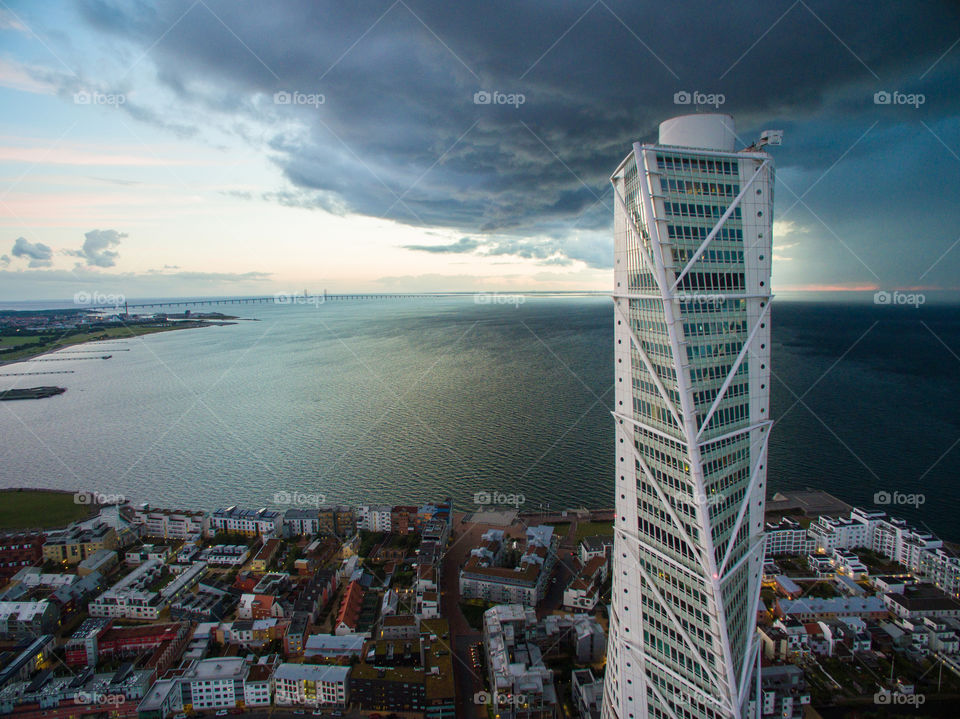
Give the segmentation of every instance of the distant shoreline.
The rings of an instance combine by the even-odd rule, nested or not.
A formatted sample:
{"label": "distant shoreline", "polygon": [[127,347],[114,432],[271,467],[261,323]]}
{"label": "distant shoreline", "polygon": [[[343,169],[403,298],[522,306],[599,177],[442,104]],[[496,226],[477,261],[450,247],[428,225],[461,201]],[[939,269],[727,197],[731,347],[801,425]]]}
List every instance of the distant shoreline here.
{"label": "distant shoreline", "polygon": [[[69,331],[51,343],[38,347],[33,347],[22,352],[13,351],[8,356],[0,355],[0,367],[30,361],[42,356],[55,353],[67,347],[91,344],[98,342],[137,338],[146,335],[163,332],[213,326],[222,326],[236,324],[238,317],[217,314],[217,316],[200,315],[197,320],[185,318],[180,320],[181,315],[175,315],[172,322],[169,317],[160,324],[138,323],[103,326],[90,331],[79,330]],[[4,346],[3,341],[7,336],[0,336],[0,347]],[[38,334],[25,336],[29,338],[42,336]]]}

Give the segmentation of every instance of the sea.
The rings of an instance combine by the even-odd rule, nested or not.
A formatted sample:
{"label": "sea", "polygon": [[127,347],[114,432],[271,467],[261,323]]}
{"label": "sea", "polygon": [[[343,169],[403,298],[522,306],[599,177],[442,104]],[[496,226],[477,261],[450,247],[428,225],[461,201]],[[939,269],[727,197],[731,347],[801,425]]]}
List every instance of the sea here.
{"label": "sea", "polygon": [[[50,399],[0,402],[0,487],[56,487],[172,507],[287,506],[282,503],[418,503],[451,497],[457,509],[474,510],[478,493],[526,510],[613,506],[613,309],[609,297],[516,296],[333,300],[311,304],[226,304],[193,308],[241,316],[235,324],[176,331],[76,348],[112,355],[107,361],[76,352],[47,355],[63,361],[0,365],[0,385],[0,389],[56,384],[68,390]],[[775,301],[772,308],[773,354],[769,492],[821,488],[852,504],[889,511],[950,540],[960,540],[960,309],[954,306],[908,307]],[[57,370],[64,374],[22,375],[18,373]]]}

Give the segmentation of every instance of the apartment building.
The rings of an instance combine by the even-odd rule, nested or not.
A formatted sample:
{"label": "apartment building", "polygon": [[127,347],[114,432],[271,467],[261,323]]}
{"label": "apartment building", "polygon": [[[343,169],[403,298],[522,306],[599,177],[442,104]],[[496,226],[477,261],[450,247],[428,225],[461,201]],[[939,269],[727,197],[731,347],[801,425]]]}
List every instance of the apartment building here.
{"label": "apartment building", "polygon": [[349,683],[351,668],[347,666],[284,663],[277,667],[274,676],[276,690],[275,701],[278,706],[297,705],[315,707],[330,706],[343,707],[347,705],[349,694]]}
{"label": "apartment building", "polygon": [[160,577],[163,569],[162,563],[156,560],[148,560],[140,565],[129,574],[88,604],[88,612],[90,617],[122,618],[156,620],[164,605],[158,592],[151,590],[150,586]]}
{"label": "apartment building", "polygon": [[114,550],[118,548],[117,534],[115,529],[104,522],[98,521],[87,527],[75,523],[62,530],[58,530],[48,533],[43,548],[43,557],[45,561],[49,561],[64,565],[75,565],[97,552],[104,549]]}
{"label": "apartment building", "polygon": [[498,530],[491,530],[484,534],[480,545],[471,551],[471,555],[460,571],[459,583],[461,596],[466,599],[475,598],[496,603],[535,606],[544,596],[551,571],[555,563],[557,538],[553,534],[553,527],[545,525],[527,528],[526,547],[516,567],[499,566],[502,550],[503,534]]}
{"label": "apartment building", "polygon": [[320,522],[318,510],[291,508],[285,511],[283,517],[283,526],[286,534],[292,537],[303,536],[314,536],[320,533]]}
{"label": "apartment building", "polygon": [[373,532],[384,532],[389,533],[392,529],[392,507],[385,505],[362,505],[357,508],[356,519],[356,525],[358,530],[365,530]]}
{"label": "apartment building", "polygon": [[0,533],[0,581],[11,577],[23,568],[41,563],[43,556],[43,547],[45,536],[42,531],[17,531]]}
{"label": "apartment building", "polygon": [[280,535],[284,515],[277,511],[263,508],[257,510],[241,509],[236,506],[232,506],[227,508],[215,510],[210,519],[211,531],[241,534],[247,536],[276,537]]}
{"label": "apartment building", "polygon": [[10,640],[21,640],[52,632],[56,629],[60,616],[60,611],[55,602],[44,599],[37,601],[0,601],[0,638]]}
{"label": "apartment building", "polygon": [[183,540],[200,538],[209,534],[210,526],[210,517],[206,512],[199,511],[153,508],[145,502],[133,510],[132,521],[142,526],[142,535],[150,538],[177,539]]}

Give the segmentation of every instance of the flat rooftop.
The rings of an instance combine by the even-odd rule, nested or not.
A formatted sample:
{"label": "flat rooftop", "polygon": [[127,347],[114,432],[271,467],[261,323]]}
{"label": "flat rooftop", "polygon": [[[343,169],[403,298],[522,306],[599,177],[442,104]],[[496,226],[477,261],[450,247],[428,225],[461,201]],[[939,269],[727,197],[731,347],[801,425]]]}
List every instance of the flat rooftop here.
{"label": "flat rooftop", "polygon": [[825,515],[834,517],[850,513],[853,507],[823,490],[807,489],[803,490],[783,491],[777,492],[771,497],[767,497],[765,512],[780,514],[799,513],[809,517]]}
{"label": "flat rooftop", "polygon": [[517,510],[489,510],[474,512],[464,517],[464,521],[468,521],[476,524],[506,527],[512,525],[518,514]]}
{"label": "flat rooftop", "polygon": [[887,595],[889,600],[901,606],[906,610],[922,612],[927,611],[960,611],[960,603],[933,585],[927,584],[907,585],[903,594],[893,593]]}

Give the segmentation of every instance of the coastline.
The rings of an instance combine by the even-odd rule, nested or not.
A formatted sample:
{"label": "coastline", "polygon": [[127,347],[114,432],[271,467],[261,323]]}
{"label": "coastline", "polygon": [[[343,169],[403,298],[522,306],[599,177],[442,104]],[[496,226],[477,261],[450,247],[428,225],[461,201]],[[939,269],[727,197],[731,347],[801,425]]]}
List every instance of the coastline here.
{"label": "coastline", "polygon": [[235,324],[240,318],[226,315],[221,318],[204,318],[196,320],[178,320],[161,325],[133,324],[104,328],[102,332],[93,333],[85,332],[72,332],[44,347],[32,348],[24,353],[12,352],[10,358],[0,354],[0,367],[32,360],[58,351],[68,347],[90,344],[97,342],[136,338],[141,336],[163,332],[214,326],[223,326]]}

